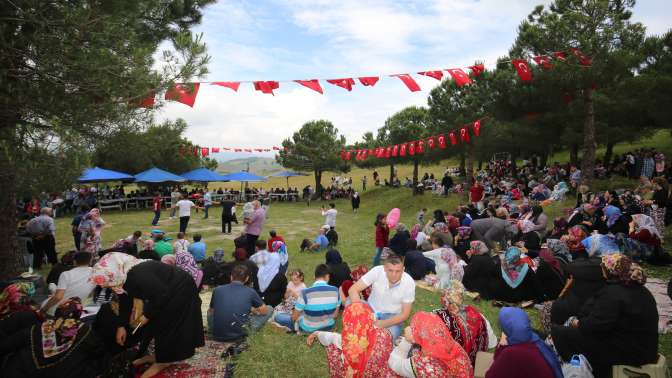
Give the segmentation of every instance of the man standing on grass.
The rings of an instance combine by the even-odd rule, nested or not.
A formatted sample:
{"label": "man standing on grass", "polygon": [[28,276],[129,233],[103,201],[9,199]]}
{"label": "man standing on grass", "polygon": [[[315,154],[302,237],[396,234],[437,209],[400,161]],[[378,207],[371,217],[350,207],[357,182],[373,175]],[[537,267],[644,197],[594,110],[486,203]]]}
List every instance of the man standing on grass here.
{"label": "man standing on grass", "polygon": [[179,190],[178,187],[174,187],[171,193],[170,192],[171,202],[171,212],[170,217],[172,220],[175,216],[176,210],[176,206],[179,200],[181,199],[182,195]]}
{"label": "man standing on grass", "polygon": [[179,232],[186,233],[186,232],[190,218],[191,212],[191,207],[200,208],[196,204],[182,196],[182,199],[178,201],[174,207],[178,208],[178,212],[180,223]]}
{"label": "man standing on grass", "polygon": [[485,189],[481,184],[480,180],[476,180],[473,186],[469,189],[470,199],[471,203],[477,208],[479,212],[483,210],[484,206],[483,201],[485,197]]}
{"label": "man standing on grass", "polygon": [[209,211],[209,209],[212,205],[212,197],[210,192],[206,187],[205,192],[203,198],[203,205],[205,214],[203,219],[208,219]]}
{"label": "man standing on grass", "polygon": [[157,226],[161,213],[161,207],[162,201],[161,196],[159,192],[155,192],[154,194],[153,201],[153,205],[154,217],[151,225],[153,226]]}
{"label": "man standing on grass", "polygon": [[246,237],[246,250],[248,257],[253,255],[255,252],[255,246],[261,232],[266,216],[265,210],[261,207],[261,203],[257,200],[252,202],[254,211],[251,217],[244,220],[244,222],[246,225],[245,231]]}
{"label": "man standing on grass", "polygon": [[330,203],[329,205],[330,209],[326,210],[323,205],[321,213],[325,218],[325,223],[330,226],[331,229],[335,229],[336,223],[336,217],[338,212],[335,208],[335,204],[334,203]]}
{"label": "man standing on grass", "polygon": [[412,305],[415,299],[415,282],[411,276],[404,272],[404,265],[400,257],[393,255],[386,259],[383,266],[375,266],[350,288],[349,293],[351,303],[361,302],[361,292],[371,286],[372,290],[367,301],[375,313],[376,319],[375,326],[382,328],[387,328],[392,334],[395,341],[401,334],[402,325],[410,316]]}

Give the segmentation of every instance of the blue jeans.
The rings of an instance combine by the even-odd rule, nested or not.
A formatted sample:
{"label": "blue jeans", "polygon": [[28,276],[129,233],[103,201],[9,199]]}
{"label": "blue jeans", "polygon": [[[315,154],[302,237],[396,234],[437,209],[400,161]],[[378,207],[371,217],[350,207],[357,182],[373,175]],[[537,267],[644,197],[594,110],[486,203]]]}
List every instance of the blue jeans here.
{"label": "blue jeans", "polygon": [[212,206],[210,205],[204,205],[204,219],[207,219],[209,215],[209,208]]}
{"label": "blue jeans", "polygon": [[[386,328],[391,332],[393,339],[394,340],[395,340],[401,335],[402,327],[403,323],[399,323]],[[386,320],[399,314],[391,313],[376,313],[376,318],[379,320]]]}
{"label": "blue jeans", "polygon": [[[298,322],[292,322],[290,313],[277,313],[275,316],[274,321],[279,324],[288,328],[293,332],[298,331],[296,330],[301,330]],[[334,328],[330,326],[320,329],[322,331],[328,331]],[[307,330],[303,332],[308,332]]]}
{"label": "blue jeans", "polygon": [[382,248],[378,248],[377,246],[376,251],[376,253],[373,259],[373,265],[374,267],[380,265],[380,260],[382,252]]}
{"label": "blue jeans", "polygon": [[[264,325],[273,314],[273,310],[272,306],[269,306],[267,314],[263,315],[254,315],[250,314],[248,319],[249,323],[249,327],[252,332],[255,332],[262,328]],[[214,316],[211,314],[207,314],[207,321],[208,331],[212,336],[214,325]]]}

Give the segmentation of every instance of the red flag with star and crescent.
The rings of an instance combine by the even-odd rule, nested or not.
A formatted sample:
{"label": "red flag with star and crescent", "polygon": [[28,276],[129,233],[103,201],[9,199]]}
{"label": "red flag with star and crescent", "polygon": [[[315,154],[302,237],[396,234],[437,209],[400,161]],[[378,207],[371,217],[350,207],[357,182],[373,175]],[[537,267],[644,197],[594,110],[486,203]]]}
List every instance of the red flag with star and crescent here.
{"label": "red flag with star and crescent", "polygon": [[526,60],[520,59],[512,59],[511,62],[518,74],[518,75],[522,81],[527,82],[532,81],[533,77],[529,64]]}

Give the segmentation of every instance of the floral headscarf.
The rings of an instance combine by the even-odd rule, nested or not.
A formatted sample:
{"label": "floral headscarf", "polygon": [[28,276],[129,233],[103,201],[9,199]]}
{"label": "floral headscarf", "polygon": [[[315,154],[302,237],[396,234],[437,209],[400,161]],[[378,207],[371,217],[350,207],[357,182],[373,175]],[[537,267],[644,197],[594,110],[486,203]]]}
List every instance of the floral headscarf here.
{"label": "floral headscarf", "polygon": [[566,243],[559,239],[547,239],[546,244],[549,251],[553,253],[553,255],[559,256],[570,262],[572,261],[572,257],[570,253],[569,249]]}
{"label": "floral headscarf", "polygon": [[438,222],[434,224],[433,228],[433,232],[448,233],[450,233],[450,229],[448,225],[446,223],[440,222]]}
{"label": "floral headscarf", "polygon": [[461,226],[457,228],[458,235],[459,235],[462,240],[470,238],[472,230],[472,228],[468,226]]}
{"label": "floral headscarf", "polygon": [[[81,301],[78,297],[74,297],[59,305],[56,310],[54,319],[50,319],[43,322],[39,328],[41,332],[41,353],[36,353],[37,356],[41,357],[45,360],[59,355],[68,351],[72,348],[80,329],[84,324],[80,319],[83,309]],[[33,345],[34,350],[37,349],[37,345]]]}
{"label": "floral headscarf", "polygon": [[483,241],[478,240],[476,241],[471,241],[470,244],[470,248],[468,252],[467,253],[471,255],[483,255],[489,252],[489,250],[487,246]]}
{"label": "floral headscarf", "polygon": [[35,293],[35,285],[31,282],[16,282],[6,287],[0,294],[0,318],[15,312],[22,311],[34,311],[36,307],[31,304],[31,298]]}
{"label": "floral headscarf", "polygon": [[348,372],[347,376],[351,376],[357,378],[362,377],[367,365],[368,358],[370,356],[377,337],[374,326],[375,317],[373,312],[367,304],[363,303],[354,303],[346,307],[343,317],[342,344],[342,349],[345,362]]}
{"label": "floral headscarf", "polygon": [[162,256],[160,261],[165,264],[175,266],[176,264],[176,256],[173,254],[167,254],[163,256]]}
{"label": "floral headscarf", "polygon": [[646,283],[646,274],[640,265],[635,263],[628,257],[619,253],[603,256],[601,264],[607,276],[608,280],[619,282],[626,286],[643,285]]}
{"label": "floral headscarf", "polygon": [[464,268],[459,263],[459,259],[457,255],[452,248],[441,248],[441,253],[440,257],[449,267],[451,273],[450,274],[451,278],[462,280],[464,273]]}
{"label": "floral headscarf", "polygon": [[412,239],[416,239],[417,236],[420,231],[422,230],[423,226],[420,224],[415,224],[412,228],[410,232],[410,236]]}
{"label": "floral headscarf", "polygon": [[287,248],[285,243],[279,240],[275,240],[271,245],[271,247],[270,251],[272,252],[276,252],[279,254],[281,265],[284,265],[288,263],[288,255]]}
{"label": "floral headscarf", "polygon": [[189,252],[179,251],[175,255],[176,266],[190,274],[194,280],[195,284],[197,288],[200,286],[203,275],[203,273],[197,266],[195,261],[193,257]]}
{"label": "floral headscarf", "polygon": [[90,282],[105,288],[111,288],[116,294],[124,294],[123,286],[126,280],[127,273],[136,265],[149,260],[139,259],[126,253],[114,252],[110,252],[103,256],[99,262],[94,265]]}
{"label": "floral headscarf", "polygon": [[453,339],[448,328],[443,321],[438,315],[426,312],[417,312],[413,317],[410,325],[412,329],[414,342],[419,345],[421,349],[419,353],[410,358],[415,371],[419,371],[418,376],[429,376],[424,373],[434,372],[433,376],[442,377],[446,376],[458,378],[467,378],[473,377],[473,369],[469,357],[462,347]]}
{"label": "floral headscarf", "polygon": [[449,313],[454,314],[458,312],[461,308],[463,306],[463,302],[465,289],[461,281],[454,279],[450,281],[450,286],[445,289],[444,290],[441,298],[441,302],[443,306]]}
{"label": "floral headscarf", "polygon": [[522,233],[525,234],[532,231],[536,225],[531,221],[527,220],[520,220],[522,221],[518,221],[518,226]]}
{"label": "floral headscarf", "polygon": [[570,251],[575,252],[580,252],[585,250],[585,246],[580,242],[587,237],[587,234],[582,226],[573,226],[568,230],[569,240],[567,240],[567,244]]}
{"label": "floral headscarf", "polygon": [[[369,270],[367,266],[365,265],[360,265],[355,268],[355,269],[351,271],[350,275],[353,283],[355,283],[361,279]],[[371,287],[367,287],[364,292],[364,295],[367,299],[370,294],[372,290]]]}
{"label": "floral headscarf", "polygon": [[521,250],[513,246],[506,250],[504,258],[501,263],[501,273],[504,280],[510,287],[514,289],[522,283],[529,269],[528,264],[521,260]]}

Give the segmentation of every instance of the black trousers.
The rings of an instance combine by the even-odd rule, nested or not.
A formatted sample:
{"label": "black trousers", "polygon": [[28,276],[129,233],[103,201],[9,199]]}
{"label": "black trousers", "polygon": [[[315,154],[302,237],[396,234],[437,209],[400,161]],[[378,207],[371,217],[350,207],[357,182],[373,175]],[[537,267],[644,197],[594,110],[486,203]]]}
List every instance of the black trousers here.
{"label": "black trousers", "polygon": [[[225,219],[226,218],[222,218],[222,233],[227,233],[225,232],[231,233],[232,225],[232,223],[231,218]],[[228,232],[227,230],[228,228]]]}
{"label": "black trousers", "polygon": [[258,240],[259,236],[259,235],[246,234],[246,244],[247,242],[246,248],[247,256],[248,258],[254,254],[256,252],[255,247],[256,241]]}
{"label": "black trousers", "polygon": [[184,217],[180,217],[179,219],[180,221],[179,232],[186,232],[187,228],[190,218],[190,216],[186,216]]}
{"label": "black trousers", "polygon": [[57,258],[55,248],[55,240],[53,235],[47,235],[40,238],[33,238],[32,242],[33,242],[34,255],[33,264],[33,269],[40,269],[42,265],[45,254],[47,259],[50,264],[57,264]]}

